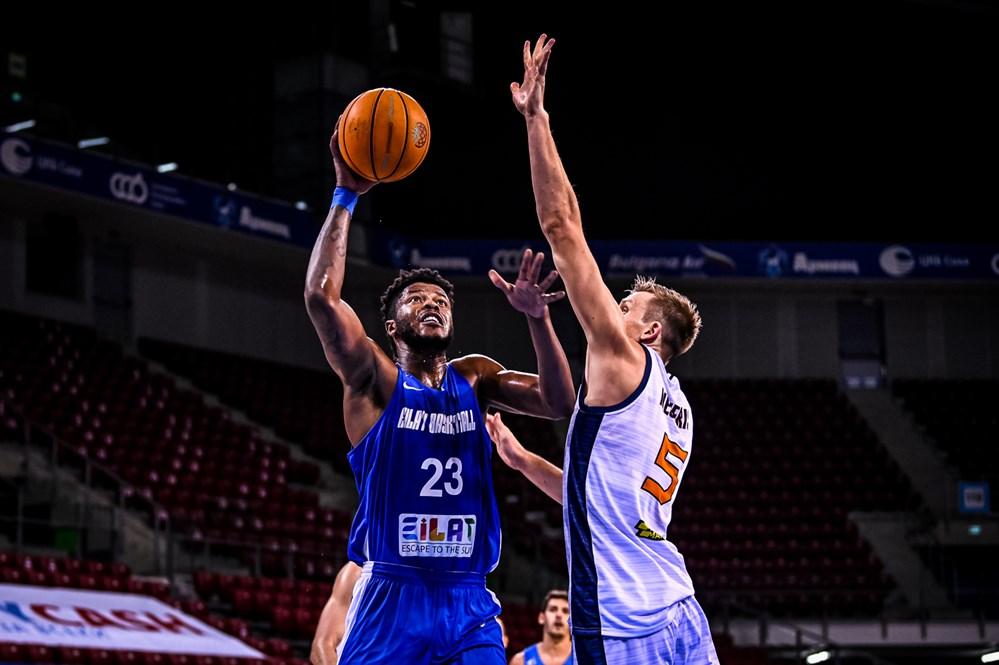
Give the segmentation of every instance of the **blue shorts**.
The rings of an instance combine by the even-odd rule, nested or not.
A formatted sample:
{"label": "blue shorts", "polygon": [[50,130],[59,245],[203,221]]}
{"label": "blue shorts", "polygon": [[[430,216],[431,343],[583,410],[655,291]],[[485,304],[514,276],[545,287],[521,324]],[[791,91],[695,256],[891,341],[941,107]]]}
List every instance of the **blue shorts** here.
{"label": "blue shorts", "polygon": [[695,597],[691,596],[670,606],[666,625],[657,632],[639,637],[619,638],[597,635],[573,635],[573,652],[578,665],[718,665],[719,661],[711,636],[709,624]]}
{"label": "blue shorts", "polygon": [[367,561],[356,584],[346,619],[344,636],[339,648],[338,665],[366,665],[410,663],[414,665],[506,665],[501,629],[496,619],[502,610],[494,595],[486,588],[484,575],[473,573],[432,573],[408,566]]}

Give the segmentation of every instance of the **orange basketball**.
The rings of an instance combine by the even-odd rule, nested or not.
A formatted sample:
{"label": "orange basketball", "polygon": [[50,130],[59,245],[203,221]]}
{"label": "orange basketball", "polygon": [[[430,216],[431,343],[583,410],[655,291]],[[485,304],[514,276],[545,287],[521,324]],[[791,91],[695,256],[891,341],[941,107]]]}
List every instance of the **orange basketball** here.
{"label": "orange basketball", "polygon": [[349,103],[338,124],[338,143],[340,152],[350,169],[362,177],[379,182],[393,182],[407,177],[422,163],[428,151],[430,140],[429,120],[421,106],[409,94],[390,88],[376,88],[362,93]]}

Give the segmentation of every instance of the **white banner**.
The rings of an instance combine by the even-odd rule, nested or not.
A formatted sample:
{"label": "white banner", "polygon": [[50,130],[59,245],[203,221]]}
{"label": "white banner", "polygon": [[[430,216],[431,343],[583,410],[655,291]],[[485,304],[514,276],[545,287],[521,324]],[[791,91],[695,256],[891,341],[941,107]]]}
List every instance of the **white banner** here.
{"label": "white banner", "polygon": [[151,597],[129,594],[0,584],[0,642],[28,643],[86,648],[258,658],[266,657],[237,639],[219,631],[186,614]]}

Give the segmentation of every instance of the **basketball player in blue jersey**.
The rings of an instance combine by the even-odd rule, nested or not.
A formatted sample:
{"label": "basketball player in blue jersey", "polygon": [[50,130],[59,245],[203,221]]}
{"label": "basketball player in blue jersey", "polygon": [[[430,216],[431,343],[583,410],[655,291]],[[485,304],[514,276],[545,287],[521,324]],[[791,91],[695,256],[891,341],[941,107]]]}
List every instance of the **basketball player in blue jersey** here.
{"label": "basketball player in blue jersey", "polygon": [[510,371],[491,359],[477,354],[448,361],[445,354],[452,337],[453,286],[434,270],[401,271],[382,296],[382,314],[394,361],[368,336],[353,309],[342,299],[348,226],[357,197],[375,185],[354,175],[342,162],[335,133],[330,143],[337,179],[333,204],[311,255],[305,290],[306,305],[330,365],[344,383],[344,424],[353,448],[348,455],[361,498],[348,541],[348,558],[363,567],[349,607],[339,654],[340,665],[506,663],[497,621],[500,605],[485,585],[485,575],[497,565],[500,549],[500,528],[491,475],[492,444],[484,428],[483,413],[490,406],[544,418],[562,418],[572,413],[573,390],[569,366],[552,327],[546,306],[564,294],[545,292],[557,276],[554,272],[538,284],[542,256],[526,251],[516,284],[509,284],[494,272],[489,275],[515,308],[525,313],[537,356],[539,375]]}
{"label": "basketball player in blue jersey", "polygon": [[571,305],[588,341],[583,379],[570,426],[562,471],[540,458],[520,455],[521,448],[498,415],[490,417],[489,427],[502,456],[548,494],[562,500],[570,582],[570,604],[574,654],[578,664],[691,664],[718,663],[708,624],[697,600],[681,554],[666,538],[673,503],[691,454],[693,419],[678,380],[666,371],[667,362],[690,349],[702,325],[696,307],[684,296],[649,279],[637,278],[630,294],[618,303],[605,284],[584,236],[578,202],[558,155],[543,102],[547,65],[554,42],[542,35],[533,49],[524,43],[524,82],[510,84],[514,105],[526,119],[532,180],[540,224],[566,288]]}
{"label": "basketball player in blue jersey", "polygon": [[545,596],[537,619],[542,627],[542,640],[518,653],[511,659],[509,665],[574,665],[568,621],[569,617],[568,593],[563,590],[551,590]]}

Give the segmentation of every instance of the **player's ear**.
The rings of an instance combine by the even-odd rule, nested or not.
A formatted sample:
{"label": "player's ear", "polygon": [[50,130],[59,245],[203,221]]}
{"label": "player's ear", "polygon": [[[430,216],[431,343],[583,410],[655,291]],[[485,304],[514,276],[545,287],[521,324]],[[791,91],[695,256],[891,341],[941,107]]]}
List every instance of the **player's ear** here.
{"label": "player's ear", "polygon": [[397,327],[396,323],[394,319],[390,319],[385,321],[384,325],[386,334],[391,338],[394,334]]}
{"label": "player's ear", "polygon": [[645,327],[642,331],[640,341],[644,344],[651,344],[660,339],[663,329],[662,322],[654,320],[645,325]]}
{"label": "player's ear", "polygon": [[538,624],[540,625],[544,625],[545,621],[545,613],[543,612],[539,612],[538,617]]}

